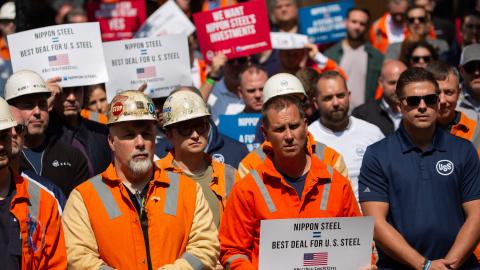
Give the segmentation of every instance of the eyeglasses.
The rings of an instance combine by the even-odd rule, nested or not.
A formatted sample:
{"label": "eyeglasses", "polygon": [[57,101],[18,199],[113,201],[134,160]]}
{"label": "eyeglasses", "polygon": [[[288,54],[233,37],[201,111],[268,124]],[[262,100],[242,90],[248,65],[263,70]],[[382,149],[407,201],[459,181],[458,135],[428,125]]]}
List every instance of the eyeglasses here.
{"label": "eyeglasses", "polygon": [[416,19],[417,21],[418,19],[419,23],[425,23],[427,20],[428,19],[424,16],[420,16],[422,17],[408,17],[408,19],[407,17],[408,23],[412,24],[415,23]]}
{"label": "eyeglasses", "polygon": [[20,134],[18,135],[24,134],[22,133],[26,130],[26,126],[22,124],[18,124],[12,128],[15,130],[16,134]]}
{"label": "eyeglasses", "polygon": [[463,68],[466,72],[471,74],[475,72],[476,71],[480,71],[480,61],[473,61],[464,65]]}
{"label": "eyeglasses", "polygon": [[427,105],[433,105],[437,104],[438,100],[438,95],[436,94],[428,94],[430,95],[418,96],[409,96],[400,98],[401,102],[402,100],[406,100],[407,105],[411,107],[418,107],[422,99],[425,103]]}
{"label": "eyeglasses", "polygon": [[198,134],[202,134],[208,131],[209,127],[209,124],[207,120],[204,120],[200,121],[192,121],[191,123],[185,124],[180,124],[175,126],[175,127],[180,135],[186,137],[190,136],[193,132],[195,130]]}
{"label": "eyeglasses", "polygon": [[422,60],[424,61],[422,62],[428,63],[430,62],[432,57],[430,56],[412,56],[411,59],[413,63],[419,63],[421,59]]}

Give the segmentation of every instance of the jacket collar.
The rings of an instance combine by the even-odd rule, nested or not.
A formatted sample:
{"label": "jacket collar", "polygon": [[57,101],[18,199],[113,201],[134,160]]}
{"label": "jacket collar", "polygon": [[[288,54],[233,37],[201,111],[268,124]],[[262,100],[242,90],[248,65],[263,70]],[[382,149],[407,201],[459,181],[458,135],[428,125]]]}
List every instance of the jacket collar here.
{"label": "jacket collar", "polygon": [[[105,171],[101,174],[103,179],[107,182],[109,182],[116,185],[120,185],[122,182],[118,175],[117,175],[114,164],[112,162]],[[152,161],[154,165],[153,168],[154,171],[153,176],[151,181],[153,182],[164,183],[169,185],[170,181],[166,173],[166,171],[157,166],[157,163]]]}
{"label": "jacket collar", "polygon": [[[396,134],[399,141],[402,152],[405,153],[418,149],[420,149],[415,145],[414,145],[407,133],[403,125],[403,120]],[[442,129],[437,126],[435,130],[431,145],[427,149],[425,152],[428,152],[436,150],[444,152],[447,147],[445,139],[445,133]]]}

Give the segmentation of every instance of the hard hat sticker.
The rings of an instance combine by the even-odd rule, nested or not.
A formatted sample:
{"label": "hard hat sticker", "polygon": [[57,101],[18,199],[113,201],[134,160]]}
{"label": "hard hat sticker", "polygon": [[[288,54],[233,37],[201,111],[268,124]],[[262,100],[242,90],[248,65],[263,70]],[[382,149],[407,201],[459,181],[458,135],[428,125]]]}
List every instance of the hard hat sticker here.
{"label": "hard hat sticker", "polygon": [[147,104],[149,113],[153,114],[155,111],[155,109],[154,104],[150,103]]}
{"label": "hard hat sticker", "polygon": [[118,102],[114,103],[111,110],[112,110],[112,115],[115,116],[119,116],[123,111],[123,103],[121,102]]}

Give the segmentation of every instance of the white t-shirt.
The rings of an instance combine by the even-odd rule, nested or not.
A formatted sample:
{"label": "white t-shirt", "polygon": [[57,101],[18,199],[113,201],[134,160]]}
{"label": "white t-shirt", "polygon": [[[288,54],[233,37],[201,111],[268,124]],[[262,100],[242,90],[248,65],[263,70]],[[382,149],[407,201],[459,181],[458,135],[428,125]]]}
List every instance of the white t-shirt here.
{"label": "white t-shirt", "polygon": [[352,110],[361,104],[365,103],[365,91],[367,71],[368,61],[368,55],[365,50],[365,46],[363,45],[355,49],[354,49],[342,42],[343,54],[339,64],[340,66],[345,72],[348,78],[347,83],[348,88],[351,92],[350,101],[350,110]]}
{"label": "white t-shirt", "polygon": [[244,101],[239,97],[235,94],[229,91],[226,86],[223,79],[216,83],[208,99],[208,104],[210,108],[212,121],[213,120],[217,126],[219,122],[219,116],[224,114],[228,115],[237,114],[243,111],[245,107]]}
{"label": "white t-shirt", "polygon": [[392,18],[390,14],[388,14],[386,20],[386,27],[389,44],[400,42],[403,42],[404,38],[405,38],[404,33],[404,27],[399,27],[394,24],[392,20]]}
{"label": "white t-shirt", "polygon": [[308,126],[308,129],[316,141],[323,143],[332,148],[342,155],[346,164],[354,193],[358,201],[358,178],[362,161],[366,148],[370,145],[384,138],[384,135],[378,127],[363,120],[350,116],[348,128],[341,132],[333,132],[329,129],[321,124],[319,119]]}

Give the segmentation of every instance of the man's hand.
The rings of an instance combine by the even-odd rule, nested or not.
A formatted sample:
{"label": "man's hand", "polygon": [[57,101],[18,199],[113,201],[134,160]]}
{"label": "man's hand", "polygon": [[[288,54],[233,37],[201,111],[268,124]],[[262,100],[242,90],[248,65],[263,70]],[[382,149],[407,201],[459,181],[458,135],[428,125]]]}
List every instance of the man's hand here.
{"label": "man's hand", "polygon": [[226,63],[228,59],[225,55],[220,53],[220,54],[215,55],[212,59],[210,66],[210,70],[208,72],[210,75],[216,78],[218,78],[222,76],[222,72],[223,68]]}
{"label": "man's hand", "polygon": [[136,90],[142,92],[143,93],[147,87],[147,83],[144,83]]}
{"label": "man's hand", "polygon": [[368,265],[370,266],[366,266],[359,269],[360,270],[376,270],[378,269],[376,265]]}
{"label": "man's hand", "polygon": [[328,61],[328,57],[324,56],[318,49],[317,45],[311,43],[307,43],[303,46],[309,51],[307,51],[309,59],[315,62],[321,66],[324,66]]}
{"label": "man's hand", "polygon": [[60,81],[61,83],[62,78],[58,76],[47,80],[46,83],[47,83],[47,87],[50,91],[51,92],[51,96],[47,99],[48,107],[49,112],[53,107],[56,97],[62,93],[62,88],[59,84]]}
{"label": "man's hand", "polygon": [[443,259],[437,259],[439,260],[434,260],[432,261],[430,267],[427,269],[432,270],[444,270],[455,269],[451,266],[457,262],[457,259],[449,259],[451,260]]}

